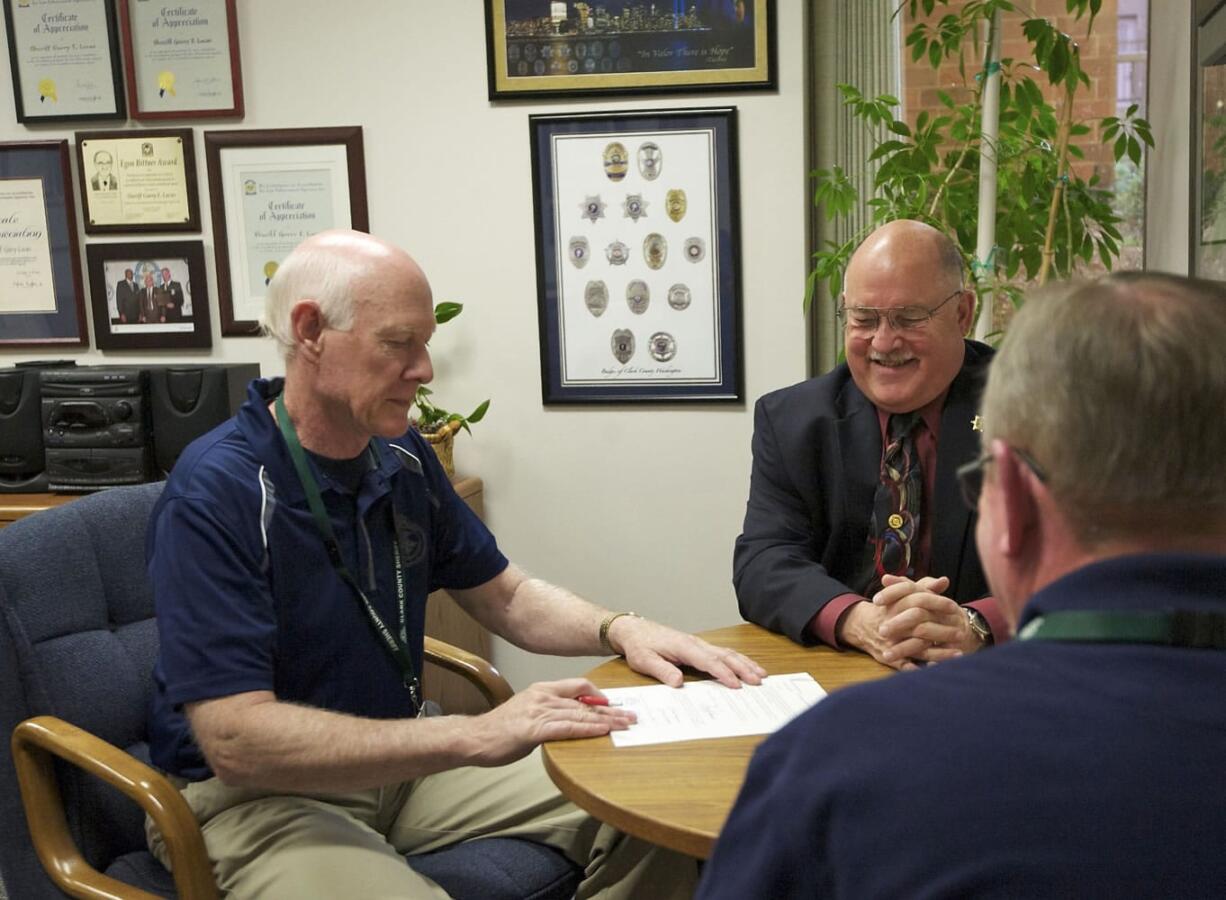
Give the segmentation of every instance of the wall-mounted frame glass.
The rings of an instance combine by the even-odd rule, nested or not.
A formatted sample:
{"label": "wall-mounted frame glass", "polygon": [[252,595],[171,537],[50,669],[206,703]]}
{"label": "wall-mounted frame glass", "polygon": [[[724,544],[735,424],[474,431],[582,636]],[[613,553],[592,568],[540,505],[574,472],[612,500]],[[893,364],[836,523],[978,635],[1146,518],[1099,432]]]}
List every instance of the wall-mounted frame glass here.
{"label": "wall-mounted frame glass", "polygon": [[1,0],[4,11],[17,121],[26,124],[125,118],[125,112],[117,25],[114,5],[108,0]]}
{"label": "wall-mounted frame glass", "polygon": [[79,252],[67,140],[0,143],[0,347],[88,347]]}

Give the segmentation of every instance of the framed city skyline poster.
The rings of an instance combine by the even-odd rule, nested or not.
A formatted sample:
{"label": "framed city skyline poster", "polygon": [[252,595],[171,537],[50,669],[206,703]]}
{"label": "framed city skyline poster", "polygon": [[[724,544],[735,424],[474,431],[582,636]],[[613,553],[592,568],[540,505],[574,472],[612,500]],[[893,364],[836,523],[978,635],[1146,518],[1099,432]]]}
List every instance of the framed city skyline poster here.
{"label": "framed city skyline poster", "polygon": [[666,2],[635,0],[604,0],[553,2],[542,0],[486,0],[487,62],[490,100],[527,96],[553,96],[773,89],[776,85],[774,0],[673,0]]}
{"label": "framed city skyline poster", "polygon": [[206,165],[209,182],[222,335],[256,337],[267,287],[282,260],[302,239],[331,228],[369,229],[361,127],[287,129],[283,130],[211,131],[204,132]]}
{"label": "framed city skyline poster", "polygon": [[0,143],[0,348],[37,347],[73,348],[89,346],[84,307],[81,270],[67,140]]}
{"label": "framed city skyline poster", "polygon": [[735,108],[530,116],[537,253],[538,301],[543,399],[546,404],[642,401],[736,401],[742,398],[736,116]]}

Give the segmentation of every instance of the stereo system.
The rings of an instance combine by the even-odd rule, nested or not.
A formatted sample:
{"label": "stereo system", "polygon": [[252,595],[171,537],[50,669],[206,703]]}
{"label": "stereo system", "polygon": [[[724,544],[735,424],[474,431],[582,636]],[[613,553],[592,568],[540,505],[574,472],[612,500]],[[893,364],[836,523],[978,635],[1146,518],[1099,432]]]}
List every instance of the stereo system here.
{"label": "stereo system", "polygon": [[259,364],[232,364],[188,366],[78,367],[60,364],[37,368],[22,367],[0,371],[0,493],[87,490],[159,479],[167,474],[188,444],[237,412],[244,399],[247,382],[259,375]]}

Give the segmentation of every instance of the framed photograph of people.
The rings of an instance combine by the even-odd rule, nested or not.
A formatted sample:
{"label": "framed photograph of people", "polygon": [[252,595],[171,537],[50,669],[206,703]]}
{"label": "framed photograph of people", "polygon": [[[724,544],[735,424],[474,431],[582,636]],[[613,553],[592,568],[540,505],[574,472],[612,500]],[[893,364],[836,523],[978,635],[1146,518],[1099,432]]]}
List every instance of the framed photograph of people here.
{"label": "framed photograph of people", "polygon": [[205,152],[209,183],[222,335],[251,337],[257,334],[267,286],[283,258],[304,238],[330,228],[350,228],[362,231],[369,229],[361,127],[204,132]]}
{"label": "framed photograph of people", "polygon": [[243,117],[244,106],[235,0],[194,0],[189,4],[152,3],[145,0],[118,0],[129,105],[132,117],[139,120]]}
{"label": "framed photograph of people", "polygon": [[742,398],[736,109],[718,108],[530,116],[537,248],[538,301],[543,397],[545,403],[706,400],[731,402]]}
{"label": "framed photograph of people", "polygon": [[0,143],[0,348],[39,347],[88,347],[88,336],[84,308],[81,270],[67,140]]}
{"label": "framed photograph of people", "polygon": [[682,0],[650,3],[643,0],[610,0],[583,2],[544,2],[540,0],[485,0],[489,94],[490,100],[532,95],[618,94],[772,89],[776,86],[774,0]]}
{"label": "framed photograph of people", "polygon": [[138,349],[152,350],[211,347],[207,281],[202,241],[153,241],[89,244],[86,249],[96,346],[102,350]]}
{"label": "framed photograph of people", "polygon": [[193,140],[191,130],[187,128],[137,131],[76,132],[76,141],[84,226],[86,234],[160,232],[200,232],[200,216]]}
{"label": "framed photograph of people", "polygon": [[17,122],[29,124],[125,118],[125,111],[118,34],[114,5],[108,0],[0,0],[4,10]]}

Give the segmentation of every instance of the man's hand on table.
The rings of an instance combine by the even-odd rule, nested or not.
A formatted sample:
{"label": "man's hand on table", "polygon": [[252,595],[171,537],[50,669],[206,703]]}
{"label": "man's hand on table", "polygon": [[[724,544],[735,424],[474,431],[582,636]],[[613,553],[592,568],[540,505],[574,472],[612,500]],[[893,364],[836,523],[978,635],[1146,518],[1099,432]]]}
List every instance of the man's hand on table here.
{"label": "man's hand on table", "polygon": [[584,677],[532,684],[492,710],[469,720],[476,728],[477,766],[500,766],[524,757],[543,742],[603,736],[612,731],[625,729],[635,722],[636,716],[632,711],[613,706],[588,705],[577,698],[584,696],[600,696],[600,690]]}
{"label": "man's hand on table", "polygon": [[631,669],[674,687],[679,687],[684,682],[680,666],[685,665],[709,674],[721,683],[731,688],[739,688],[742,683],[756,685],[766,676],[766,670],[749,658],[733,650],[714,646],[699,638],[642,618],[622,615],[614,621],[608,632],[609,643],[624,657]]}

